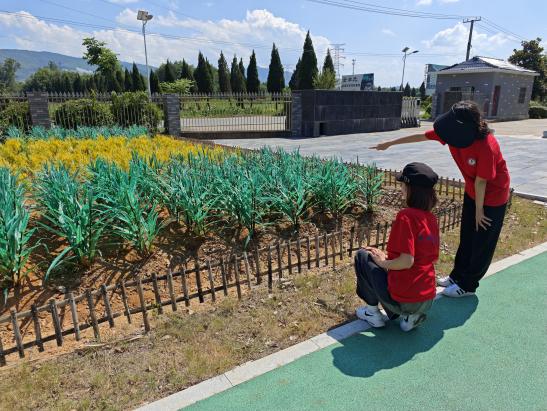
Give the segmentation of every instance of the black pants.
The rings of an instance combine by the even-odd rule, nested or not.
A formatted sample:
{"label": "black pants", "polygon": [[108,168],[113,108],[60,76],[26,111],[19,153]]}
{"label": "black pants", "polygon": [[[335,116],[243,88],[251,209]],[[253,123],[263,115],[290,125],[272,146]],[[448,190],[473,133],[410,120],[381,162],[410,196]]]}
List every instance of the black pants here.
{"label": "black pants", "polygon": [[476,232],[475,217],[475,201],[465,194],[462,214],[460,238],[460,244],[456,255],[454,267],[450,276],[460,287],[466,291],[473,292],[478,288],[480,279],[485,275],[491,263],[502,228],[507,207],[507,204],[500,206],[493,207],[489,206],[484,206],[484,214],[492,220],[490,225],[486,230],[480,227]]}
{"label": "black pants", "polygon": [[387,315],[392,320],[399,315],[389,310],[389,307],[398,306],[399,302],[394,301],[388,291],[387,272],[376,264],[373,260],[371,254],[367,251],[363,250],[359,250],[355,257],[355,270],[357,281],[357,287],[356,289],[357,295],[369,305],[377,305],[381,302]]}

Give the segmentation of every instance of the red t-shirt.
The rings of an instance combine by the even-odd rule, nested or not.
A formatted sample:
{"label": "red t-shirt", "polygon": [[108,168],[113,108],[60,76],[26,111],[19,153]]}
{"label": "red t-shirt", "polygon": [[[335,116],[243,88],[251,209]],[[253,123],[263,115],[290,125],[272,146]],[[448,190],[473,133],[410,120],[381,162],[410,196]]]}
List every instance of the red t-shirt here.
{"label": "red t-shirt", "polygon": [[[478,176],[488,181],[487,182],[484,203],[487,206],[499,206],[505,204],[509,200],[510,190],[510,178],[507,166],[500,149],[498,142],[491,133],[485,139],[475,140],[471,146],[464,148],[456,148],[449,145],[450,152],[465,180],[465,192],[473,199],[475,199],[475,178]],[[441,142],[444,146],[446,143],[432,129],[425,133],[426,138]]]}
{"label": "red t-shirt", "polygon": [[408,303],[421,302],[433,299],[436,294],[436,287],[434,263],[439,259],[439,229],[436,217],[430,212],[414,208],[405,208],[399,212],[393,224],[387,245],[388,259],[394,259],[403,254],[408,254],[414,256],[414,263],[411,268],[404,270],[388,270],[388,291],[395,301]]}

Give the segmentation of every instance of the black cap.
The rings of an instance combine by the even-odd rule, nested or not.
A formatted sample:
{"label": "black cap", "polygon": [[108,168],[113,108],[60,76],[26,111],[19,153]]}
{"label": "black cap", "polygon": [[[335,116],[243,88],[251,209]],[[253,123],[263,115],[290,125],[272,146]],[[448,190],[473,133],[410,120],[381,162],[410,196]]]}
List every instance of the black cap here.
{"label": "black cap", "polygon": [[406,165],[401,173],[398,173],[396,177],[398,181],[407,183],[407,184],[411,185],[427,187],[433,187],[437,183],[438,179],[438,175],[426,164],[417,162],[413,162]]}
{"label": "black cap", "polygon": [[440,138],[442,140],[449,145],[458,148],[465,148],[470,146],[475,140],[478,134],[478,130],[477,125],[464,115],[462,111],[457,108],[457,106],[453,106],[450,110],[436,118],[436,119],[433,125],[435,132]]}

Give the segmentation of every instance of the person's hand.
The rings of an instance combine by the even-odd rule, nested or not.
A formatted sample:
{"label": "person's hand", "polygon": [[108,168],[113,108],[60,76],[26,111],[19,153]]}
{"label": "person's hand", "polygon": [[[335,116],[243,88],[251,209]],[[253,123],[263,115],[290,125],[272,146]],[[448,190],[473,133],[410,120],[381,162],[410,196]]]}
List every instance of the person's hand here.
{"label": "person's hand", "polygon": [[493,220],[485,216],[484,212],[484,208],[481,207],[476,209],[476,214],[475,218],[476,226],[476,231],[479,231],[479,227],[485,230],[487,230],[491,225],[491,221]]}
{"label": "person's hand", "polygon": [[386,260],[386,255],[383,251],[373,247],[366,247],[365,249],[370,253],[373,260],[377,265],[383,268],[383,264]]}
{"label": "person's hand", "polygon": [[391,145],[389,142],[383,142],[385,143],[380,143],[375,146],[372,146],[368,148],[370,149],[374,149],[380,151],[384,151],[388,149]]}

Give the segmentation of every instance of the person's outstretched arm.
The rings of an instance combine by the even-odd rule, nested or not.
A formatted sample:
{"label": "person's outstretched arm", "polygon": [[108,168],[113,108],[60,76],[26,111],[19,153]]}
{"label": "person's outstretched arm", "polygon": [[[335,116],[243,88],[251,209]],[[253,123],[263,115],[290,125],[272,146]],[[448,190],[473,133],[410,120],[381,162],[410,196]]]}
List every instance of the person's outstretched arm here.
{"label": "person's outstretched arm", "polygon": [[383,151],[394,145],[398,145],[428,141],[428,140],[424,133],[415,134],[379,144],[375,146],[369,147],[371,149],[375,149],[381,151]]}

